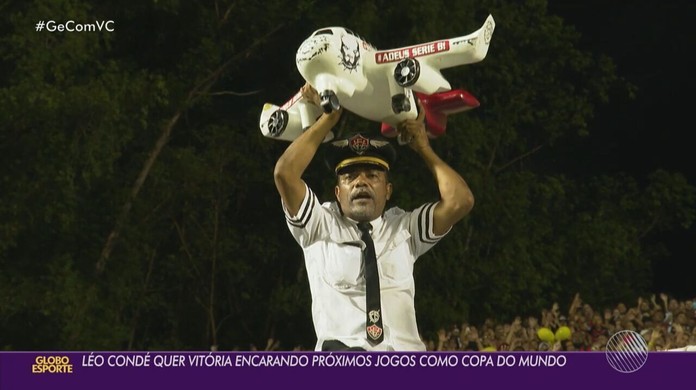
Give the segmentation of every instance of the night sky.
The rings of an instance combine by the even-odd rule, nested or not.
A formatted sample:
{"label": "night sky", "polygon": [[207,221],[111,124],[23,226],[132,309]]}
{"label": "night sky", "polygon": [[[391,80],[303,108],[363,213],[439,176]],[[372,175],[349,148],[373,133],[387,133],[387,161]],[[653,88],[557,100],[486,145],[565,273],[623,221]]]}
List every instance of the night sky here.
{"label": "night sky", "polygon": [[[638,87],[637,100],[613,100],[606,106],[600,108],[590,128],[591,135],[586,146],[593,154],[589,168],[601,172],[626,172],[640,180],[657,168],[684,174],[691,185],[696,186],[695,129],[693,118],[695,111],[693,94],[696,89],[694,73],[696,66],[693,51],[696,46],[696,1],[596,1],[549,0],[549,12],[559,15],[582,33],[582,49],[603,53],[613,58],[617,65],[619,74]],[[653,264],[655,292],[665,292],[681,299],[696,297],[696,223],[687,231],[662,237],[672,255],[668,260]]]}

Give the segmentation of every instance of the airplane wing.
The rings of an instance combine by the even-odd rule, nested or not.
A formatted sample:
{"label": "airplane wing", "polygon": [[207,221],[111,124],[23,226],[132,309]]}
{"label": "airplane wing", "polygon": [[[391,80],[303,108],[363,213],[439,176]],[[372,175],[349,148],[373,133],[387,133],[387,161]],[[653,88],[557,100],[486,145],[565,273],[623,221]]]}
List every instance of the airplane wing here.
{"label": "airplane wing", "polygon": [[450,90],[451,86],[441,73],[441,69],[480,62],[486,57],[496,22],[490,14],[481,27],[473,33],[463,36],[377,52],[375,54],[375,64],[382,64],[395,63],[394,76],[398,85],[428,95],[439,92]]}
{"label": "airplane wing", "polygon": [[[271,103],[266,103],[263,108],[260,118],[259,124],[262,134],[266,137],[278,140],[288,141],[292,141],[300,135],[320,117],[322,113],[322,109],[314,104],[307,101],[302,96],[301,90],[280,107]],[[323,142],[327,142],[334,138],[334,133],[329,133]]]}

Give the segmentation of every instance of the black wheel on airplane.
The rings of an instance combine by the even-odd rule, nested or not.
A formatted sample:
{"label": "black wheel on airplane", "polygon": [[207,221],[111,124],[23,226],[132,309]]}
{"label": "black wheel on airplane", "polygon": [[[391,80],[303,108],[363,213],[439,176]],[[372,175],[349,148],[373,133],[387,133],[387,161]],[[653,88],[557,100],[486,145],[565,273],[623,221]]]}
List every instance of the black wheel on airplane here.
{"label": "black wheel on airplane", "polygon": [[395,114],[399,114],[401,112],[406,112],[410,111],[411,107],[409,99],[407,98],[405,94],[399,94],[392,96],[392,109]]}
{"label": "black wheel on airplane", "polygon": [[330,113],[339,109],[340,105],[338,98],[334,92],[329,90],[326,90],[319,95],[321,100],[320,104],[322,108],[325,113]]}

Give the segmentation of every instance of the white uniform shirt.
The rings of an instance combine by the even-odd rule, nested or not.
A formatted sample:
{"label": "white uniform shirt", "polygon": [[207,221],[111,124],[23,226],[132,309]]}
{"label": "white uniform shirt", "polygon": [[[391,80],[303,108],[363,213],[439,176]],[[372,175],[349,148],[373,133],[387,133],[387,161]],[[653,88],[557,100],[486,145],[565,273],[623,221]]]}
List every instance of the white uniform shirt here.
{"label": "white uniform shirt", "polygon": [[380,279],[382,316],[384,329],[384,341],[376,346],[368,344],[365,332],[366,306],[362,251],[365,245],[360,238],[361,234],[356,222],[342,215],[336,202],[320,204],[315,194],[306,186],[305,196],[296,216],[289,215],[287,209],[283,207],[290,232],[303,249],[312,299],[312,316],[317,339],[315,350],[320,351],[324,340],[338,340],[350,347],[361,347],[367,350],[384,351],[425,351],[425,346],[421,340],[417,326],[414,300],[415,290],[413,271],[416,259],[435,245],[445,235],[435,236],[432,231],[433,212],[435,203],[427,203],[410,212],[394,207],[386,211],[383,216],[371,222],[373,229],[371,235],[374,241]]}

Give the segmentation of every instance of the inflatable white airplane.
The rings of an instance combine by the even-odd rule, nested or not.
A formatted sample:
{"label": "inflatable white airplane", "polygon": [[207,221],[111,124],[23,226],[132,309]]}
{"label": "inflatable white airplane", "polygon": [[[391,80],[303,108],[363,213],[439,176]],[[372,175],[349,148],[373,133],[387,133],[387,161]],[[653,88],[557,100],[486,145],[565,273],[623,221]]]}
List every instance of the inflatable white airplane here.
{"label": "inflatable white airplane", "polygon": [[[303,42],[296,54],[296,61],[299,72],[308,83],[318,91],[321,101],[320,107],[304,99],[300,91],[280,107],[269,103],[264,104],[260,119],[260,128],[264,136],[291,142],[316,121],[323,112],[331,112],[342,106],[353,113],[370,120],[382,123],[381,131],[384,136],[391,137],[398,136],[395,129],[400,121],[417,118],[417,105],[415,99],[419,99],[425,109],[427,129],[432,139],[445,133],[447,115],[468,110],[479,106],[478,100],[466,91],[459,89],[451,89],[450,83],[441,74],[440,69],[475,63],[483,60],[487,54],[495,25],[494,18],[490,14],[483,25],[476,31],[465,36],[388,50],[378,50],[348,29],[340,27],[330,27],[317,30]],[[331,132],[323,142],[331,140],[335,135]]]}

